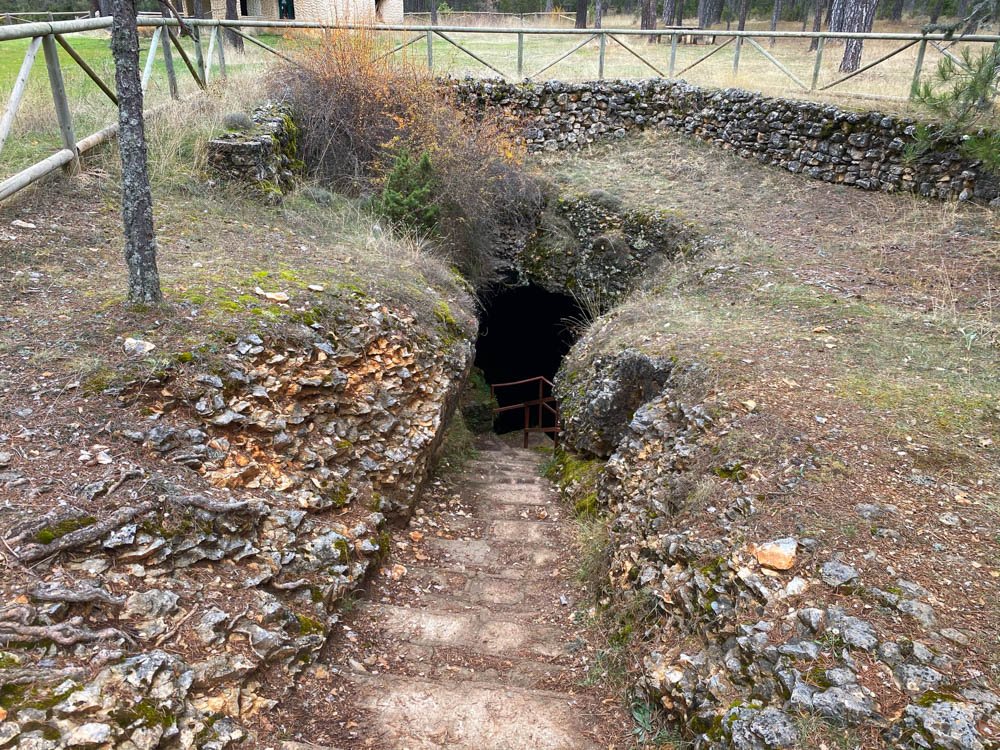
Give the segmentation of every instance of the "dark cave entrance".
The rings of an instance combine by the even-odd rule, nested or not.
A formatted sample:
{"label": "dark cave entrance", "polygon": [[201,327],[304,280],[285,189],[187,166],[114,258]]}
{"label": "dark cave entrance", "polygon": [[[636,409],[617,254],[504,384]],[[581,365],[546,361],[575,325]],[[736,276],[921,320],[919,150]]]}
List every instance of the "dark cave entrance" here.
{"label": "dark cave entrance", "polygon": [[[500,288],[485,296],[477,345],[475,365],[483,371],[487,383],[494,385],[543,376],[551,381],[576,338],[575,323],[581,316],[580,308],[572,297],[547,291],[536,285]],[[497,389],[497,399],[501,407],[539,399],[539,383],[528,384]],[[498,433],[524,429],[524,410],[515,410],[497,414],[493,429]],[[532,411],[531,424],[536,425],[538,420],[537,407]],[[550,427],[554,422],[550,414],[544,423]],[[551,389],[545,385],[544,396],[551,396]]]}

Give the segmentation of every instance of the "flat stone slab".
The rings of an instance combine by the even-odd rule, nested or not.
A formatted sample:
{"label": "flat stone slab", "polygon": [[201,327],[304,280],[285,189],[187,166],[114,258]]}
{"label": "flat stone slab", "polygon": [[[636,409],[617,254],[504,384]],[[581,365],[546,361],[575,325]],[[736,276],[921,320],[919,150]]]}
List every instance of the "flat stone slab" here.
{"label": "flat stone slab", "polygon": [[551,658],[565,654],[559,631],[553,628],[510,619],[499,619],[492,616],[485,620],[475,613],[448,612],[377,604],[371,611],[377,613],[378,623],[387,633],[421,645],[462,647],[491,655],[511,655],[525,652]]}
{"label": "flat stone slab", "polygon": [[498,520],[491,523],[488,533],[489,537],[506,541],[530,544],[552,545],[556,542],[557,530],[553,524],[539,521],[503,520]]}
{"label": "flat stone slab", "polygon": [[584,739],[584,718],[568,697],[515,688],[491,688],[469,683],[432,682],[392,675],[387,678],[354,678],[359,684],[362,704],[380,717],[380,747],[393,750],[436,750],[440,748],[460,750],[598,750],[597,746]]}

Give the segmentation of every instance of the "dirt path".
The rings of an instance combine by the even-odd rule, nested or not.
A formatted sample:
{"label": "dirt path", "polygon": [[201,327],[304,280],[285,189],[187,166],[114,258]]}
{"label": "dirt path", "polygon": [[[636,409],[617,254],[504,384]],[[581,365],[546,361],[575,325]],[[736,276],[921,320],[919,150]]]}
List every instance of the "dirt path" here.
{"label": "dirt path", "polygon": [[279,722],[293,737],[343,748],[511,750],[586,750],[624,746],[628,728],[618,692],[586,683],[595,651],[585,627],[576,624],[589,604],[574,577],[572,520],[551,484],[540,476],[541,453],[512,447],[493,436],[479,440],[477,457],[467,463],[461,474],[434,484],[409,527],[394,534],[392,558],[372,592],[347,618],[343,636],[332,644],[331,662],[303,682],[292,708],[285,708]]}

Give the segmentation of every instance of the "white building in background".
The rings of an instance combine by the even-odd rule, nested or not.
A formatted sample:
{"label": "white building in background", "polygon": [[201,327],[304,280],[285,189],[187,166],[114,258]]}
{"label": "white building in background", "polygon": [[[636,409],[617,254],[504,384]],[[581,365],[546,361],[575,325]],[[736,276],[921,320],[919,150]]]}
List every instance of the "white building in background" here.
{"label": "white building in background", "polygon": [[[401,24],[403,20],[403,0],[236,0],[239,17],[255,20],[290,20],[317,21],[327,23],[372,23]],[[210,0],[210,9],[207,15],[212,18],[225,18],[226,0]],[[186,12],[193,15],[193,0],[183,0]]]}

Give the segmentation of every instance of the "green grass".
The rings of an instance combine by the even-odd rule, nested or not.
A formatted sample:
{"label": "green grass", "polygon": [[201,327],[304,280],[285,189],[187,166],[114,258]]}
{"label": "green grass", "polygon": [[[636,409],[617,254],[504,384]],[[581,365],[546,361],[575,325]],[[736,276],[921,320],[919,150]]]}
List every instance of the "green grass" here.
{"label": "green grass", "polygon": [[[32,67],[28,84],[11,133],[0,156],[0,178],[8,176],[50,155],[61,147],[61,138],[57,125],[45,58],[40,48]],[[116,117],[114,105],[61,46],[59,52],[60,65],[74,123],[75,136],[78,140],[113,123]],[[107,35],[104,31],[66,35],[69,43],[110,88],[115,88],[114,68]],[[0,42],[0,91],[11,90],[30,43],[26,38]],[[156,55],[146,98],[147,109],[170,101],[165,62],[160,48]],[[227,67],[232,74],[239,75],[244,68],[258,68],[267,52],[248,46],[250,52],[242,58],[231,53],[227,57]],[[180,96],[187,96],[197,91],[197,86],[177,52],[173,49],[173,60]],[[140,63],[144,69],[152,37],[143,35],[140,39]],[[190,59],[194,60],[194,43],[189,37],[181,41]],[[278,42],[278,37],[260,37],[268,43]],[[202,47],[207,56],[207,34]],[[217,72],[217,61],[213,61],[213,69]]]}

